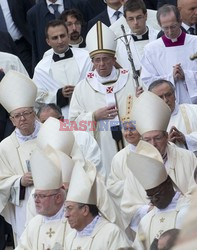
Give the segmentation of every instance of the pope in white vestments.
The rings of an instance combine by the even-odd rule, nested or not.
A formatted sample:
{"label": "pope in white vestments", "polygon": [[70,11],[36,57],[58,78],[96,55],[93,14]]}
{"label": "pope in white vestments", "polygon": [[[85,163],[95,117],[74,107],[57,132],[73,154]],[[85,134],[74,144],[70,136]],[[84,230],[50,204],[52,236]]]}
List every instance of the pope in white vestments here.
{"label": "pope in white vestments", "polygon": [[33,183],[31,175],[31,171],[29,161],[30,156],[36,146],[35,141],[41,124],[35,120],[35,113],[33,109],[37,91],[35,84],[29,78],[22,74],[15,71],[9,71],[1,82],[0,87],[0,101],[5,108],[10,114],[11,120],[16,127],[14,132],[0,143],[0,187],[1,191],[0,196],[1,203],[0,204],[0,211],[7,221],[12,224],[15,239],[15,243],[17,246],[17,238],[20,236],[24,229],[26,215],[26,203],[32,188]]}
{"label": "pope in white vestments", "polygon": [[[116,152],[120,149],[124,147],[123,139],[120,139],[121,143],[121,147],[112,137],[111,128],[120,125],[120,117],[124,115],[126,110],[125,101],[128,96],[130,96],[132,102],[135,95],[135,84],[131,75],[127,70],[121,69],[117,69],[114,67],[115,61],[114,57],[116,42],[113,40],[115,36],[112,31],[103,24],[97,23],[89,32],[87,36],[86,42],[96,70],[90,72],[86,75],[86,79],[82,80],[76,87],[73,93],[70,106],[69,117],[71,121],[75,121],[79,129],[84,130],[92,134],[98,143],[101,149],[102,161],[106,170],[106,176],[109,176],[111,161]],[[99,39],[93,39],[96,35]],[[98,42],[101,38],[102,43]]]}

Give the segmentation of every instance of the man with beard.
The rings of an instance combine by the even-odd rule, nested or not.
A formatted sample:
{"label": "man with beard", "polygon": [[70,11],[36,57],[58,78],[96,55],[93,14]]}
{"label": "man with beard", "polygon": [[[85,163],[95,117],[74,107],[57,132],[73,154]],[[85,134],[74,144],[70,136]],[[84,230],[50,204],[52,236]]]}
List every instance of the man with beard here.
{"label": "man with beard", "polygon": [[66,10],[62,13],[60,18],[65,22],[68,29],[69,43],[69,47],[84,48],[85,46],[85,41],[82,35],[81,35],[84,22],[83,17],[79,10],[75,9],[69,9],[71,10]]}
{"label": "man with beard", "polygon": [[158,150],[149,143],[142,141],[137,145],[137,153],[131,152],[127,159],[127,164],[132,173],[135,177],[137,182],[139,182],[143,187],[149,200],[152,209],[143,217],[138,226],[137,231],[136,237],[134,243],[134,247],[139,250],[143,250],[145,245],[149,250],[150,245],[154,238],[159,238],[162,233],[172,228],[181,228],[183,220],[188,208],[189,199],[184,196],[179,192],[174,190],[174,184],[172,180],[167,173],[164,165],[163,160]]}

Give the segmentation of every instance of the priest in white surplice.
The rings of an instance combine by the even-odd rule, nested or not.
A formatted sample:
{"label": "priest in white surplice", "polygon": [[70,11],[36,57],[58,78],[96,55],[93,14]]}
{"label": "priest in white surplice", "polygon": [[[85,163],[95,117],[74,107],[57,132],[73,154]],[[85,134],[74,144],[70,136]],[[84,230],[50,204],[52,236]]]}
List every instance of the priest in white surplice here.
{"label": "priest in white surplice", "polygon": [[36,116],[33,109],[36,97],[37,89],[34,83],[26,76],[15,71],[9,71],[2,80],[0,86],[0,102],[10,114],[10,118],[12,122],[16,127],[16,128],[12,134],[0,143],[0,190],[1,188],[0,197],[0,211],[12,225],[15,237],[15,245],[17,245],[17,238],[20,236],[24,229],[26,209],[26,203],[32,188],[33,182],[29,162],[30,155],[36,146],[35,141],[41,124],[36,120]]}
{"label": "priest in white surplice", "polygon": [[95,69],[87,74],[86,78],[77,85],[73,93],[70,106],[69,118],[76,121],[77,124],[84,123],[86,126],[86,131],[90,132],[97,141],[101,149],[103,163],[108,177],[111,161],[116,152],[125,146],[121,133],[119,116],[120,117],[124,115],[126,110],[125,104],[126,98],[130,95],[133,101],[135,94],[135,84],[131,74],[127,70],[121,69],[117,70],[114,66],[115,62],[115,54],[116,42],[114,41],[115,37],[114,33],[106,26],[99,21],[89,32],[86,39],[87,47],[90,53]]}
{"label": "priest in white surplice", "polygon": [[68,35],[67,28],[64,21],[58,20],[53,20],[46,26],[46,40],[48,44],[52,49],[46,52],[44,57],[38,64],[35,69],[33,79],[38,88],[37,103],[57,103],[62,109],[63,114],[65,118],[68,118],[68,112],[70,99],[75,86],[79,81],[85,78],[87,71],[91,69],[91,61],[87,51],[80,48],[69,48],[69,40]]}
{"label": "priest in white surplice", "polygon": [[[142,186],[144,189],[151,206],[152,206],[150,210],[142,219],[139,224],[137,228],[137,232],[134,244],[135,249],[142,250],[150,248],[150,245],[155,238],[159,238],[161,234],[165,231],[169,229],[176,228],[180,228],[184,220],[189,204],[189,198],[184,197],[180,192],[175,191],[173,186],[173,182],[167,173],[163,163],[163,160],[158,150],[148,143],[141,141],[138,146],[138,153],[130,153],[127,160],[127,164],[132,173]],[[144,243],[142,243],[142,238]],[[143,246],[146,245],[146,248]]]}
{"label": "priest in white surplice", "polygon": [[[142,0],[128,0],[124,5],[124,15],[126,19],[128,25],[130,29],[130,31],[126,33],[134,63],[136,70],[141,70],[141,64],[140,62],[143,55],[144,46],[150,42],[156,40],[158,32],[158,30],[153,29],[152,26],[149,26],[146,24],[147,20],[147,10],[145,4]],[[125,58],[128,58],[127,50],[125,45],[125,41],[124,37],[121,37],[117,42],[116,55],[118,63],[124,68],[126,68],[132,70],[131,63]]]}
{"label": "priest in white surplice", "polygon": [[190,56],[197,52],[197,37],[192,35],[187,34],[181,31],[180,27],[181,23],[180,14],[175,6],[171,5],[164,5],[158,10],[157,14],[159,23],[161,27],[164,32],[163,36],[157,40],[145,46],[144,51],[144,55],[141,62],[142,66],[141,79],[148,88],[151,83],[155,80],[160,79],[164,79],[168,80],[173,83],[176,89],[176,96],[178,104],[185,103],[197,103],[197,60],[191,61]]}
{"label": "priest in white surplice", "polygon": [[108,250],[127,249],[130,247],[125,234],[117,225],[111,223],[102,216],[102,211],[97,204],[96,189],[97,189],[96,176],[96,167],[89,162],[85,162],[82,166],[80,163],[76,164],[74,168],[72,173],[71,180],[68,193],[65,204],[65,215],[67,218],[70,225],[74,230],[66,237],[64,249],[71,250],[77,249],[94,250],[104,249]]}
{"label": "priest in white surplice", "polygon": [[[160,153],[164,161],[164,163],[167,173],[175,184],[175,188],[183,194],[187,194],[188,190],[196,186],[193,175],[197,162],[195,155],[189,151],[178,147],[172,143],[168,143],[168,134],[166,131],[171,114],[170,108],[166,105],[164,101],[156,95],[148,91],[146,91],[138,97],[133,106],[132,115],[133,120],[135,120],[137,131],[142,135],[142,139],[148,143],[152,144]],[[142,186],[131,172],[126,178],[121,203],[121,209],[123,213],[125,225],[126,228],[130,222],[130,228],[135,231],[140,220],[150,209],[149,201],[146,197],[146,194]]]}
{"label": "priest in white surplice", "polygon": [[[71,231],[70,227],[64,215],[64,209],[63,205],[66,197],[66,194],[70,180],[71,175],[74,164],[70,157],[60,151],[54,150],[52,147],[48,146],[43,150],[38,149],[34,151],[30,159],[30,162],[35,189],[33,195],[36,208],[38,214],[29,222],[19,241],[17,250],[24,250],[29,249],[33,250],[44,249],[53,249],[58,246],[58,250],[63,248],[66,235]],[[64,181],[67,186],[66,191],[63,185]]]}
{"label": "priest in white surplice", "polygon": [[169,134],[169,140],[174,143],[178,146],[193,151],[196,155],[197,151],[197,105],[193,104],[182,104],[178,105],[176,102],[175,89],[172,83],[162,79],[160,79],[153,82],[149,87],[149,91],[150,91],[157,95],[164,100],[171,110],[171,115],[167,130]]}

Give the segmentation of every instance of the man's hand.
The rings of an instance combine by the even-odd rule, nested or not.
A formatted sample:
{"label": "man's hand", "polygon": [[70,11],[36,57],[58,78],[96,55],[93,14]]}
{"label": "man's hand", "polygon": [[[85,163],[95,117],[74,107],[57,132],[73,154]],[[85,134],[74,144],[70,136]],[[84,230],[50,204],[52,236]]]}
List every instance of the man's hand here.
{"label": "man's hand", "polygon": [[70,98],[71,97],[74,90],[75,86],[70,85],[66,85],[66,86],[62,88],[62,95],[66,98]]}
{"label": "man's hand", "polygon": [[178,130],[175,126],[172,126],[172,127],[169,132],[168,135],[168,140],[174,143],[178,142],[181,143],[185,144],[186,143],[184,134]]}
{"label": "man's hand", "polygon": [[181,64],[175,64],[177,65],[173,66],[173,77],[175,81],[184,80],[185,80],[185,76],[183,70],[181,66]]}
{"label": "man's hand", "polygon": [[33,181],[31,172],[28,172],[24,174],[21,179],[21,185],[25,187],[33,185]]}
{"label": "man's hand", "polygon": [[136,97],[139,97],[144,91],[142,87],[137,87],[136,90]]}
{"label": "man's hand", "polygon": [[94,114],[95,121],[109,119],[114,119],[117,114],[118,116],[118,109],[114,106],[111,106],[107,107],[101,108],[95,111]]}

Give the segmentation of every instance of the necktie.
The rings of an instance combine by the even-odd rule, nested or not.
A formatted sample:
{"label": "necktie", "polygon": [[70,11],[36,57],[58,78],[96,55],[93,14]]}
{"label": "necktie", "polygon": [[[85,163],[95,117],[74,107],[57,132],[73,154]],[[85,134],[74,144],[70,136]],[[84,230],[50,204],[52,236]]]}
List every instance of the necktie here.
{"label": "necktie", "polygon": [[114,12],[114,16],[116,16],[116,20],[118,20],[120,17],[121,12],[117,10],[117,11]]}
{"label": "necktie", "polygon": [[0,4],[0,31],[7,32],[7,28],[5,20],[1,6]]}
{"label": "necktie", "polygon": [[187,32],[192,35],[194,35],[194,30],[196,30],[192,27],[190,27]]}
{"label": "necktie", "polygon": [[51,4],[50,6],[53,8],[55,17],[56,19],[60,17],[60,12],[59,14],[58,8],[59,4]]}

